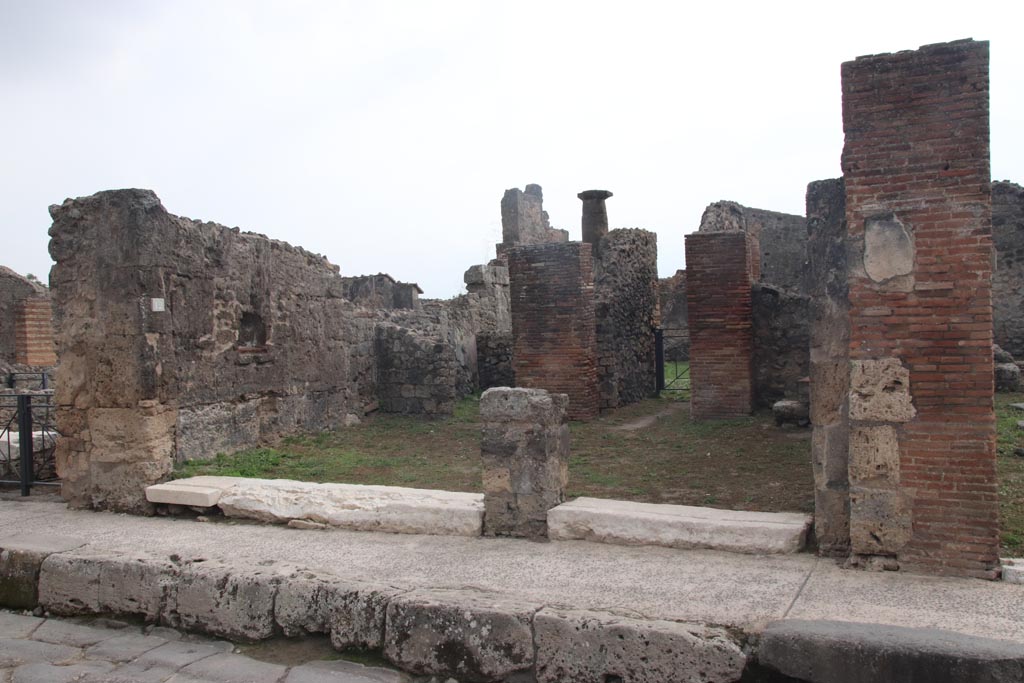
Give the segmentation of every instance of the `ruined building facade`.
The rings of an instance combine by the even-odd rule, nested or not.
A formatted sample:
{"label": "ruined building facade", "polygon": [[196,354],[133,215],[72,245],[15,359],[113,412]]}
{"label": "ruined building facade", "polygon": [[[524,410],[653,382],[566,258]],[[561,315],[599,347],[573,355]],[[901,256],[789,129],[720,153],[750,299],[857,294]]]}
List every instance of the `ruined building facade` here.
{"label": "ruined building facade", "polygon": [[53,318],[49,292],[47,288],[16,273],[8,268],[0,266],[0,322],[0,364],[16,369],[48,368],[56,363],[53,334]]}

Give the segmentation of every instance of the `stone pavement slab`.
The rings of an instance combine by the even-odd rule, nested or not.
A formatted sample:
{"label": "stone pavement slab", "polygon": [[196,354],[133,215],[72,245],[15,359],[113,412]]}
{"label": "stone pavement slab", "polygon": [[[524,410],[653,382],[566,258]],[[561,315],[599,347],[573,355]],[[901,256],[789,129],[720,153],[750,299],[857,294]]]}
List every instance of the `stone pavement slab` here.
{"label": "stone pavement slab", "polygon": [[[309,656],[306,651],[291,665],[271,663],[232,653],[233,644],[180,633],[170,628],[146,628],[125,624],[119,630],[108,627],[118,623],[102,618],[70,620],[55,618],[35,618],[0,610],[0,682],[6,683],[227,683],[406,683],[412,679],[395,671],[336,661],[305,661]],[[82,647],[58,643],[53,640],[81,643]]]}

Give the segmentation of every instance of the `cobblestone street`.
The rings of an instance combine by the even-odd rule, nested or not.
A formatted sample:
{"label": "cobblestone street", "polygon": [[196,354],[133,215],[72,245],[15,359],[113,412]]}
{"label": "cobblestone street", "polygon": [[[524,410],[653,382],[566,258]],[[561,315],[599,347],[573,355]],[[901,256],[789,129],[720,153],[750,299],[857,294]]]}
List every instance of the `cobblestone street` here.
{"label": "cobblestone street", "polygon": [[412,679],[398,672],[337,660],[311,661],[299,664],[270,663],[239,654],[232,643],[179,632],[173,629],[151,626],[145,627],[107,619],[84,621],[28,616],[0,610],[0,683],[410,683]]}

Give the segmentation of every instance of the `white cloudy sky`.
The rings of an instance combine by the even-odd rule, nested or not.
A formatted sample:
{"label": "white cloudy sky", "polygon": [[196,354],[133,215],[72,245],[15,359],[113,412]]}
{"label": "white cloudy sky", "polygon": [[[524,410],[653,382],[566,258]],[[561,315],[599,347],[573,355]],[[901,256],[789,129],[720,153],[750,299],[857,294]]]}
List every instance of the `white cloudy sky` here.
{"label": "white cloudy sky", "polygon": [[0,264],[45,277],[50,264],[47,252],[48,204],[110,188],[141,187],[154,189],[170,212],[268,234],[325,254],[348,275],[383,271],[422,285],[429,297],[458,294],[466,266],[488,260],[500,235],[499,201],[505,188],[540,183],[553,224],[579,239],[580,190],[598,188],[615,192],[608,204],[612,227],[642,227],[659,233],[660,271],[667,275],[683,265],[683,235],[697,227],[704,205],[719,199],[800,214],[807,181],[838,176],[842,146],[839,64],[854,57],[970,37],[992,41],[992,177],[1024,182],[1024,3],[1020,2],[683,2],[357,0],[265,2],[254,0],[0,0]]}

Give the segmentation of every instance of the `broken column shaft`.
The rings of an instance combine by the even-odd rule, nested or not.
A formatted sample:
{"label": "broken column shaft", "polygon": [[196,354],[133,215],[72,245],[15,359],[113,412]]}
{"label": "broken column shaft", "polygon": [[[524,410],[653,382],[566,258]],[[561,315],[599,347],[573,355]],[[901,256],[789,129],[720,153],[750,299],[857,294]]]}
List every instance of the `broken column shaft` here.
{"label": "broken column shaft", "polygon": [[578,198],[583,201],[582,220],[582,241],[596,246],[604,235],[608,234],[609,226],[605,200],[613,196],[610,191],[602,190],[588,190],[578,194]]}

